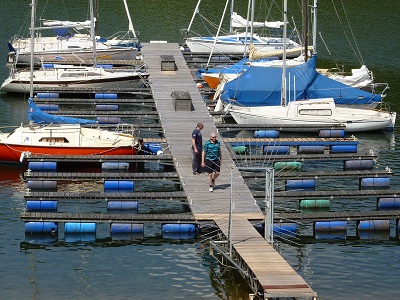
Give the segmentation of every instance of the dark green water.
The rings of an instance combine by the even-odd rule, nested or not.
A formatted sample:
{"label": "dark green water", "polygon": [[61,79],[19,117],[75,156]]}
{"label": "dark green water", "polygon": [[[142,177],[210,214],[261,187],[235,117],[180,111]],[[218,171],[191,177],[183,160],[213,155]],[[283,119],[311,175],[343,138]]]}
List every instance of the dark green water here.
{"label": "dark green water", "polygon": [[[240,277],[231,272],[223,273],[209,258],[200,241],[169,241],[161,239],[158,226],[146,228],[145,239],[132,243],[118,243],[110,240],[107,226],[99,227],[96,244],[68,244],[57,242],[50,246],[26,247],[23,224],[19,219],[19,214],[24,208],[25,185],[18,176],[25,168],[4,167],[0,169],[0,263],[2,271],[0,277],[0,299],[226,299],[246,299],[249,292]],[[350,229],[346,240],[315,241],[304,238],[288,243],[281,242],[278,248],[292,266],[312,287],[322,299],[399,299],[398,276],[400,269],[400,244],[393,227],[389,235],[376,235],[367,239],[357,237],[354,230]],[[398,29],[400,22],[398,1],[391,0],[376,2],[358,0],[345,2],[345,14],[341,8],[341,1],[334,1],[344,27],[347,18],[351,26],[351,32],[347,27],[346,34],[350,39],[354,35],[362,60],[375,75],[377,82],[389,82],[390,90],[386,99],[394,110],[400,112],[400,69]],[[188,26],[197,1],[150,0],[146,1],[128,1],[135,28],[140,33],[141,41],[162,40],[177,43],[184,42],[180,30]],[[331,1],[319,2],[318,17],[318,27],[332,55],[324,47],[322,41],[318,39],[319,67],[331,67],[344,64],[348,70],[352,67],[359,67],[360,63],[348,42]],[[379,154],[378,167],[392,167],[395,175],[391,180],[391,189],[400,189],[400,180],[397,174],[400,170],[398,141],[399,133],[397,127],[393,134],[359,134],[362,152],[372,149]],[[8,38],[15,34],[29,22],[28,1],[3,0],[0,12],[0,56],[6,61]],[[38,4],[38,16],[51,19],[67,19],[79,21],[88,19],[88,2],[80,0],[50,1]],[[99,26],[100,35],[108,36],[127,27],[122,1],[112,0],[100,1]],[[26,120],[26,98],[0,94],[0,126],[15,125]],[[360,200],[336,201],[332,208],[340,210],[374,209],[374,199]],[[218,23],[225,1],[205,0],[200,10],[202,14]],[[322,181],[320,189],[343,189],[356,187],[356,183],[351,180]],[[289,1],[289,17],[293,16],[300,27],[299,1]],[[98,189],[98,185],[75,183],[63,188],[71,190]],[[84,206],[85,211],[100,210],[100,203],[91,203]],[[245,15],[246,1],[237,1],[239,14]],[[81,203],[69,203],[65,209],[81,210]],[[306,168],[330,168],[333,166],[315,163]],[[0,68],[0,80],[7,78],[7,68]],[[201,32],[201,24],[196,23],[192,29]],[[279,12],[275,12],[273,20],[281,19]],[[309,229],[303,227],[304,234],[309,235]],[[292,205],[286,203],[276,205]]]}

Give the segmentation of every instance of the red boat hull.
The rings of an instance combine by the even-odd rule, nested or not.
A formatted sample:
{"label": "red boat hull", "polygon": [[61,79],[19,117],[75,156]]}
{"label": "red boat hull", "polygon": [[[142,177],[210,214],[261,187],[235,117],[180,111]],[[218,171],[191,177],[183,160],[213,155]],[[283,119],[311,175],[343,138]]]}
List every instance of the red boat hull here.
{"label": "red boat hull", "polygon": [[44,155],[74,155],[78,156],[93,155],[136,155],[136,148],[129,146],[114,148],[104,148],[100,147],[92,148],[94,147],[86,148],[83,147],[79,148],[57,147],[42,147],[26,146],[7,144],[0,144],[0,162],[20,162],[22,152],[29,152],[33,154]]}

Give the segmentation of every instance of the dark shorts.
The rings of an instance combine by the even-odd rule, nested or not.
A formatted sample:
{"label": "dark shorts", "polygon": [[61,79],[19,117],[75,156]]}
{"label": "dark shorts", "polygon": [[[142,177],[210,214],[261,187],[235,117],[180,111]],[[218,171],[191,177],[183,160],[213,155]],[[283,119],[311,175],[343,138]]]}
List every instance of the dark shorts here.
{"label": "dark shorts", "polygon": [[216,172],[220,172],[220,161],[218,160],[207,160],[206,158],[205,162],[205,166],[204,171],[208,173]]}

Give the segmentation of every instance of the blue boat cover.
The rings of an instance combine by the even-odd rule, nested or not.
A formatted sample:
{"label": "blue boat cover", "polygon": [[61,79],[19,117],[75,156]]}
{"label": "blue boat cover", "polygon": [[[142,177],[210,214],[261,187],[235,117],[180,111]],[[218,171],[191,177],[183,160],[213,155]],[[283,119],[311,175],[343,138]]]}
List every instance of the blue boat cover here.
{"label": "blue boat cover", "polygon": [[71,28],[54,28],[53,30],[59,38],[60,37],[66,37],[68,35],[72,35],[67,31]]}
{"label": "blue boat cover", "polygon": [[93,124],[97,122],[94,120],[83,119],[71,117],[59,116],[49,114],[42,111],[41,109],[37,107],[31,97],[28,101],[29,105],[28,114],[29,120],[39,124],[82,124],[80,125],[89,124]]}
{"label": "blue boat cover", "polygon": [[[352,87],[329,78],[321,74],[316,71],[316,56],[314,55],[309,61],[303,64],[295,66],[286,66],[286,73],[287,93],[286,97],[287,101],[322,98],[333,98],[336,104],[344,104],[348,105],[361,104],[369,104],[381,101],[382,96],[378,94],[374,94]],[[235,100],[239,103],[246,106],[274,106],[281,105],[282,73],[282,67],[272,67],[252,66],[235,79],[226,83],[220,97],[223,102],[228,102],[231,100]]]}
{"label": "blue boat cover", "polygon": [[[232,65],[222,65],[219,67],[203,69],[204,68],[199,68],[196,73],[196,74],[200,79],[202,73],[215,73],[238,74],[248,69],[249,67],[248,63],[249,61],[249,57],[245,57],[236,63]],[[259,62],[266,61],[277,60],[280,58],[276,57],[271,57],[267,58],[262,58],[257,60],[253,60],[253,62]]]}

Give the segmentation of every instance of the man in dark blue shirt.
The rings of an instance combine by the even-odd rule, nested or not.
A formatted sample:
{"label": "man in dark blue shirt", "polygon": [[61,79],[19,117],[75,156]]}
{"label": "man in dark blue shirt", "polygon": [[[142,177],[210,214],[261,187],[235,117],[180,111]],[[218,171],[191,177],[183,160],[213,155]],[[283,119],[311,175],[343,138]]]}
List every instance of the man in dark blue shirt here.
{"label": "man in dark blue shirt", "polygon": [[202,145],[202,136],[201,131],[204,127],[204,125],[202,122],[198,122],[196,128],[193,130],[192,135],[192,150],[193,154],[192,159],[192,166],[193,174],[196,175],[202,173],[201,161]]}

